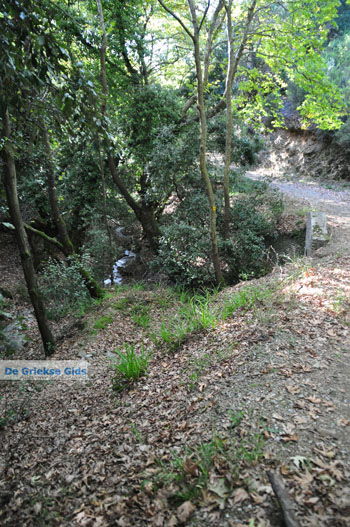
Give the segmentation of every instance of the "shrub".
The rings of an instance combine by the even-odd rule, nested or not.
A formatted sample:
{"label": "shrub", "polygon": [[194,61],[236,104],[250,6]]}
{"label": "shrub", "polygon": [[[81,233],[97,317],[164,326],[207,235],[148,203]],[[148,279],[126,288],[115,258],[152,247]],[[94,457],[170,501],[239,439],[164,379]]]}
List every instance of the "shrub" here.
{"label": "shrub", "polygon": [[[218,205],[218,229],[220,254],[226,280],[230,283],[235,283],[241,279],[263,276],[270,268],[270,264],[267,258],[267,249],[276,235],[276,224],[283,208],[279,195],[268,191],[265,184],[258,184],[250,182],[243,178],[238,178],[233,189],[239,194],[243,193],[247,196],[236,199],[231,210],[231,217],[229,239],[223,239],[223,223],[222,210]],[[211,251],[208,220],[208,206],[205,195],[198,193],[189,193],[178,207],[171,219],[173,223],[163,226],[158,255],[153,264],[178,285],[189,288],[207,287],[214,283],[214,272],[211,259]]]}
{"label": "shrub", "polygon": [[220,244],[220,248],[226,264],[226,279],[230,282],[234,283],[241,279],[247,279],[264,275],[269,270],[270,266],[267,257],[267,248],[275,238],[276,234],[276,222],[282,210],[282,204],[278,195],[263,193],[260,195],[254,195],[236,200],[231,212],[231,231],[229,240],[221,240]]}
{"label": "shrub", "polygon": [[4,353],[4,356],[11,353],[12,350],[12,346],[8,336],[3,330],[3,326],[7,325],[4,321],[8,320],[8,315],[5,310],[6,306],[5,300],[2,294],[0,292],[0,358]]}
{"label": "shrub", "polygon": [[[84,245],[83,250],[86,255],[89,259],[93,274],[97,279],[102,281],[110,276],[112,267],[117,253],[117,249],[114,236],[112,238],[112,247],[110,247],[110,240],[107,231],[96,224],[89,228],[87,239]],[[101,218],[99,224],[103,223]]]}
{"label": "shrub", "polygon": [[77,311],[85,307],[91,302],[91,298],[86,287],[79,271],[80,263],[74,258],[70,258],[67,262],[50,260],[46,265],[39,276],[40,289],[47,303],[48,316],[53,319],[58,319],[71,312]]}
{"label": "shrub", "polygon": [[0,292],[0,358],[10,357],[14,352],[21,350],[27,339],[25,332],[27,328],[24,322],[24,317],[15,317],[7,311],[8,305],[3,295]]}
{"label": "shrub", "polygon": [[200,226],[196,225],[190,225],[182,221],[162,228],[159,251],[157,257],[154,262],[155,266],[168,275],[168,277],[178,285],[189,287],[198,287],[206,285],[214,280],[214,274],[211,263],[210,254],[210,249],[208,237],[208,232]]}

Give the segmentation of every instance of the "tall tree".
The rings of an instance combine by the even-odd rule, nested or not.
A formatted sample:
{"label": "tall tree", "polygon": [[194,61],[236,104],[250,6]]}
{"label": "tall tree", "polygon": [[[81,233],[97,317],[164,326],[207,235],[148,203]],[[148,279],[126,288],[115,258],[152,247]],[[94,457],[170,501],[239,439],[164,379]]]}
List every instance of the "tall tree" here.
{"label": "tall tree", "polygon": [[[160,229],[156,217],[156,212],[154,204],[141,198],[146,194],[147,181],[144,171],[140,178],[140,189],[141,201],[137,201],[125,184],[118,168],[118,161],[114,152],[114,146],[109,138],[110,134],[108,128],[107,120],[104,119],[106,131],[104,141],[107,150],[108,164],[113,181],[141,224],[147,239],[152,250],[157,251],[160,234]],[[100,55],[100,78],[102,89],[102,96],[101,111],[103,118],[106,116],[109,90],[106,67],[107,60],[106,56],[108,44],[104,13],[101,0],[96,0],[101,34]],[[127,71],[131,78],[133,85],[147,85],[148,81],[148,72],[144,60],[144,55],[142,49],[142,44],[139,40],[137,48],[141,64],[141,72],[138,72],[133,66],[129,58],[124,33],[124,28],[122,24],[118,30],[119,41],[121,48],[121,52]]]}
{"label": "tall tree", "polygon": [[[225,1],[227,36],[227,53],[228,61],[226,73],[225,92],[224,92],[226,111],[225,146],[224,169],[223,179],[224,201],[224,214],[223,216],[224,230],[223,234],[226,239],[229,237],[230,223],[230,193],[229,182],[230,170],[232,159],[233,118],[232,97],[233,83],[238,70],[239,64],[247,45],[249,38],[249,32],[257,4],[257,0],[252,1],[247,11],[245,19],[243,23],[243,30],[241,39],[235,39],[232,16],[232,0]],[[235,54],[235,43],[237,47],[237,40],[238,40],[238,46]]]}
{"label": "tall tree", "polygon": [[49,326],[42,297],[39,290],[37,279],[34,268],[32,256],[20,209],[17,190],[17,179],[15,162],[11,145],[11,128],[9,112],[5,101],[1,100],[2,110],[2,144],[1,154],[4,164],[3,177],[7,200],[12,222],[15,228],[15,232],[24,274],[28,291],[33,307],[44,347],[45,355],[50,355],[54,352],[55,346],[55,341]]}
{"label": "tall tree", "polygon": [[[213,263],[217,282],[222,281],[216,229],[217,203],[208,170],[207,155],[207,120],[226,108],[225,157],[223,178],[224,194],[224,237],[229,238],[230,203],[229,178],[232,153],[233,111],[247,118],[249,106],[250,116],[267,115],[267,110],[278,118],[278,102],[282,93],[283,78],[290,77],[299,83],[307,93],[300,110],[306,122],[314,121],[321,127],[340,127],[341,103],[339,94],[327,78],[320,51],[326,40],[329,27],[336,14],[337,0],[321,3],[311,0],[314,16],[310,17],[310,13],[302,0],[287,0],[272,2],[268,0],[254,0],[242,2],[235,6],[233,15],[233,3],[229,0],[224,1],[218,0],[212,5],[210,1],[190,0],[175,3],[170,0],[157,0],[163,9],[182,27],[183,33],[192,44],[196,75],[197,104],[200,133],[199,165],[210,208],[210,233]],[[215,101],[207,75],[212,58],[213,38],[222,21],[221,12],[224,6],[226,14],[227,44],[227,60],[223,64],[226,80],[224,92]],[[248,57],[258,57],[263,67],[262,71],[249,64]],[[185,108],[186,113],[193,103],[191,97]],[[247,104],[244,93],[253,101],[253,105]]]}
{"label": "tall tree", "polygon": [[[43,300],[40,294],[33,264],[33,260],[28,242],[20,209],[17,188],[17,180],[11,124],[15,120],[13,116],[19,114],[24,99],[47,80],[50,64],[65,55],[55,44],[48,20],[44,18],[42,10],[29,0],[24,4],[12,2],[1,1],[0,35],[0,97],[2,126],[1,155],[4,163],[3,170],[3,179],[11,218],[16,230],[16,237],[28,291],[34,309],[46,356],[54,352],[54,339],[48,324]],[[48,32],[43,38],[46,27]]]}
{"label": "tall tree", "polygon": [[221,12],[225,3],[220,0],[209,21],[208,33],[205,45],[204,64],[202,63],[201,33],[206,24],[208,15],[209,3],[200,17],[194,0],[188,0],[188,4],[192,28],[187,27],[186,23],[171,9],[161,0],[159,0],[160,5],[178,22],[192,41],[194,59],[196,71],[197,109],[198,107],[199,123],[200,146],[199,153],[199,163],[200,171],[208,200],[210,224],[209,231],[211,243],[212,262],[214,269],[216,281],[219,285],[223,283],[223,276],[220,264],[217,231],[217,207],[215,195],[208,169],[207,156],[207,140],[208,136],[207,119],[207,110],[205,96],[208,80],[208,74],[214,36],[218,30],[222,21]]}

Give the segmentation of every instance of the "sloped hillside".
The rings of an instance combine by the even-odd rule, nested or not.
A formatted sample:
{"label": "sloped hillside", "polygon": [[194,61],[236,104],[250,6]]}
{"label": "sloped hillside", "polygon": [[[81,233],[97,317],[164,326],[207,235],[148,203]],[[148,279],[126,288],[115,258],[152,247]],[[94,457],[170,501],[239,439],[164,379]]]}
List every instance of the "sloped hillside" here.
{"label": "sloped hillside", "polygon": [[[80,383],[1,383],[3,409],[0,494],[2,505],[0,519],[1,525],[158,526],[276,527],[281,525],[282,514],[268,477],[269,472],[277,474],[293,504],[297,523],[303,527],[344,527],[349,525],[350,509],[349,467],[350,435],[349,389],[350,367],[350,196],[342,192],[341,199],[327,197],[293,202],[295,208],[320,206],[329,215],[333,231],[331,242],[316,253],[313,258],[297,260],[263,278],[228,288],[217,294],[192,299],[166,288],[139,285],[120,288],[84,317],[84,330],[65,338],[57,351],[56,359],[83,358],[89,362],[90,378]],[[148,370],[138,381],[128,382],[116,374],[113,364],[119,363],[115,348],[150,353]],[[26,357],[38,356],[39,338],[31,327],[32,340],[21,353]]]}
{"label": "sloped hillside", "polygon": [[271,175],[283,174],[292,178],[296,176],[307,177],[313,177],[326,180],[339,180],[350,181],[350,154],[347,148],[342,148],[320,133],[299,130],[295,131],[287,130],[281,130],[271,135],[267,141],[267,147],[261,157],[265,170],[269,171]]}

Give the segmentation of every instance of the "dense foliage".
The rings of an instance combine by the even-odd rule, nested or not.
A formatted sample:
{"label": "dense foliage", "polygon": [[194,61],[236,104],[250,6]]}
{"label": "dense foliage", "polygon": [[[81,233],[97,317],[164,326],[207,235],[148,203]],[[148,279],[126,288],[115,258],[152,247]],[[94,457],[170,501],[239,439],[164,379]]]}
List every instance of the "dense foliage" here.
{"label": "dense foliage", "polygon": [[[177,283],[194,286],[261,275],[266,269],[265,251],[274,236],[275,223],[279,208],[275,198],[264,193],[235,197],[237,178],[229,166],[234,163],[236,171],[253,163],[262,144],[262,131],[283,124],[283,108],[290,93],[306,127],[311,124],[325,130],[338,129],[339,141],[346,144],[349,136],[344,100],[348,94],[349,6],[336,0],[321,2],[251,0],[234,5],[231,0],[217,0],[211,7],[204,0],[180,2],[158,0],[114,2],[0,1],[0,91],[3,161],[1,166],[4,188],[10,187],[9,161],[16,170],[14,185],[18,191],[20,212],[35,255],[36,264],[45,279],[41,290],[53,298],[65,291],[70,298],[100,295],[91,273],[101,282],[108,274],[114,260],[127,248],[137,248],[146,264],[153,259],[155,268]],[[5,192],[0,189],[1,220],[7,224],[15,221],[6,205]],[[126,227],[128,244],[115,236],[116,229]]]}

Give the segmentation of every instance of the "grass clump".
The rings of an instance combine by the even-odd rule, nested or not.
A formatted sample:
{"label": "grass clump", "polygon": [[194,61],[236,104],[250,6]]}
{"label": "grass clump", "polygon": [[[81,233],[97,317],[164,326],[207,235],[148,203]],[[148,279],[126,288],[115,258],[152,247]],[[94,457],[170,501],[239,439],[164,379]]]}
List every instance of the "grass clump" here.
{"label": "grass clump", "polygon": [[225,300],[224,305],[223,305],[220,318],[224,320],[232,316],[234,312],[241,308],[246,308],[251,309],[255,304],[271,297],[276,291],[276,287],[261,287],[247,286]]}
{"label": "grass clump", "polygon": [[211,472],[220,455],[224,453],[225,441],[219,437],[214,437],[210,442],[202,443],[195,447],[185,449],[184,455],[173,454],[168,462],[159,461],[160,469],[154,480],[156,487],[168,486],[175,484],[177,489],[171,500],[177,505],[188,500],[195,500],[208,485]]}
{"label": "grass clump", "polygon": [[220,320],[224,320],[230,317],[240,308],[246,308],[250,309],[257,303],[269,298],[274,294],[276,287],[259,287],[247,286],[225,300],[221,307],[213,302],[217,295],[217,291],[211,293],[192,295],[185,291],[178,293],[181,306],[170,322],[163,322],[156,338],[156,343],[164,343],[173,352],[182,345],[190,335],[199,331],[215,328]]}
{"label": "grass clump", "polygon": [[149,306],[141,304],[135,304],[131,309],[131,317],[134,323],[140,327],[144,328],[145,329],[149,327],[150,325],[150,312],[149,314],[150,309]]}
{"label": "grass clump", "polygon": [[93,328],[99,330],[101,329],[105,329],[107,326],[113,322],[113,317],[110,315],[104,315],[95,321]]}
{"label": "grass clump", "polygon": [[133,299],[132,299],[128,297],[122,297],[112,304],[112,306],[114,309],[123,311],[127,309],[133,303]]}
{"label": "grass clump", "polygon": [[188,328],[190,332],[205,329],[214,328],[216,325],[218,320],[210,303],[211,298],[207,296],[193,296],[188,302],[180,311],[180,315],[186,322]]}
{"label": "grass clump", "polygon": [[11,422],[11,419],[13,419],[16,417],[16,413],[14,411],[10,410],[6,410],[3,416],[0,417],[0,430],[2,429]]}
{"label": "grass clump", "polygon": [[147,289],[147,287],[145,283],[141,281],[137,282],[135,282],[127,284],[117,285],[115,287],[115,291],[119,293],[127,292],[134,292],[143,291]]}
{"label": "grass clump", "polygon": [[190,295],[187,291],[182,291],[179,295],[179,299],[182,305],[170,322],[162,322],[159,332],[155,339],[157,343],[164,343],[170,351],[176,351],[186,340],[192,333],[202,330],[213,328],[217,325],[218,320],[214,309],[211,305],[211,300],[213,295],[209,294],[203,295]]}
{"label": "grass clump", "polygon": [[120,361],[115,366],[115,376],[113,382],[113,389],[116,391],[120,391],[131,383],[137,380],[147,373],[151,356],[149,352],[146,352],[142,347],[141,351],[137,352],[134,345],[130,344],[126,344],[124,347],[124,352],[118,349],[114,350]]}
{"label": "grass clump", "polygon": [[164,322],[162,323],[158,334],[152,336],[156,344],[164,344],[168,350],[173,352],[180,348],[182,344],[184,344],[189,333],[187,328],[185,324],[181,321],[177,320],[178,324],[175,322],[176,318],[168,325]]}

